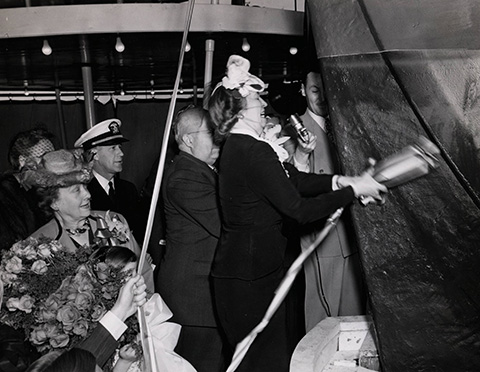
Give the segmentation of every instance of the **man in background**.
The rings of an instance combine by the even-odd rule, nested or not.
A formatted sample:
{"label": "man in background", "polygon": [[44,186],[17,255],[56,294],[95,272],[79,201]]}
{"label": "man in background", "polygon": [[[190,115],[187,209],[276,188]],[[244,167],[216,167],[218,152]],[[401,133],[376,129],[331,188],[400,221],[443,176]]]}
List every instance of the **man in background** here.
{"label": "man in background", "polygon": [[[366,297],[357,248],[352,234],[348,229],[348,217],[345,213],[335,227],[321,244],[304,264],[305,282],[306,289],[305,298],[305,314],[306,332],[310,331],[318,322],[330,316],[341,316],[360,315],[365,313]],[[307,109],[301,119],[307,130],[315,136],[316,142],[314,149],[307,144],[301,144],[295,153],[294,163],[300,170],[312,173],[338,174],[342,172],[337,165],[336,151],[329,128],[328,109],[321,73],[315,70],[307,74],[302,85],[302,93],[305,97],[307,102]],[[310,225],[301,230],[301,247],[304,251],[313,243],[324,226],[325,220],[320,223]]]}
{"label": "man in background", "polygon": [[108,119],[97,124],[84,133],[74,144],[75,147],[81,147],[93,161],[93,172],[94,176],[88,185],[88,189],[91,195],[91,206],[92,210],[101,210],[117,212],[123,215],[126,219],[136,239],[140,244],[143,240],[145,216],[142,217],[139,206],[139,194],[134,184],[128,181],[121,179],[119,175],[123,168],[123,159],[124,155],[121,144],[129,140],[124,138],[120,131],[121,121],[117,119]]}
{"label": "man in background", "polygon": [[47,221],[38,206],[34,190],[26,190],[19,184],[19,174],[21,169],[29,159],[37,161],[47,152],[54,151],[53,138],[53,134],[42,128],[36,128],[18,133],[12,140],[9,147],[8,158],[12,170],[6,172],[0,176],[0,252],[9,248],[16,242],[29,236]]}
{"label": "man in background", "polygon": [[223,345],[214,311],[214,305],[209,277],[217,243],[220,235],[221,225],[217,200],[217,175],[213,165],[218,157],[219,149],[213,143],[212,130],[207,110],[193,107],[179,112],[173,124],[175,138],[180,151],[166,170],[162,189],[166,222],[166,251],[159,268],[156,288],[173,312],[173,321],[182,325],[181,335],[175,351],[190,362],[198,372],[217,372],[224,370],[222,353]]}

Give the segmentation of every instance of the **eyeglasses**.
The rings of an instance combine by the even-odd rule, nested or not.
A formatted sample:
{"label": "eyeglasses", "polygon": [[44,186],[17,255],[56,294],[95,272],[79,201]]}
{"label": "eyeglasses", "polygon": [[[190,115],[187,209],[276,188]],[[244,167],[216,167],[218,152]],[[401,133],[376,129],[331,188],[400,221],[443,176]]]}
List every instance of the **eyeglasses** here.
{"label": "eyeglasses", "polygon": [[207,132],[211,134],[212,134],[212,130],[208,129],[204,129],[206,130],[201,130],[189,132],[185,133],[188,134],[193,134],[198,133]]}

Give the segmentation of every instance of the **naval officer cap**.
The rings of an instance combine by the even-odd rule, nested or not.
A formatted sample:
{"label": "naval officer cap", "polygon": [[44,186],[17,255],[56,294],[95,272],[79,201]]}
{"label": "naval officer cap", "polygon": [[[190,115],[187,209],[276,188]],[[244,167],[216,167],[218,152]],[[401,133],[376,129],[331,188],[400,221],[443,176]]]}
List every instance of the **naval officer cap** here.
{"label": "naval officer cap", "polygon": [[121,121],[117,119],[108,119],[97,124],[91,128],[86,132],[80,136],[75,143],[73,147],[81,147],[85,150],[88,150],[96,146],[106,146],[119,144],[128,141],[128,139],[124,138],[120,131]]}

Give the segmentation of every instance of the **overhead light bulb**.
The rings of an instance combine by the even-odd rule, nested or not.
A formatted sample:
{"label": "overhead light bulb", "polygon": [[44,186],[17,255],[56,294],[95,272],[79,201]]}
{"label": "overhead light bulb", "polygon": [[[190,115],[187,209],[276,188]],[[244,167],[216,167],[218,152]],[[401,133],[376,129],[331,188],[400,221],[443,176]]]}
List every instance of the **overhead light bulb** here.
{"label": "overhead light bulb", "polygon": [[116,41],[115,48],[117,52],[121,53],[125,50],[125,46],[122,41],[120,37],[121,36],[117,36]]}
{"label": "overhead light bulb", "polygon": [[150,83],[151,87],[151,91],[150,93],[152,97],[155,95],[154,86],[154,80],[151,80]]}
{"label": "overhead light bulb", "polygon": [[289,51],[291,55],[296,55],[298,51],[298,49],[296,47],[290,47]]}
{"label": "overhead light bulb", "polygon": [[242,49],[244,52],[248,52],[250,49],[250,45],[247,40],[247,38],[243,38]]}
{"label": "overhead light bulb", "polygon": [[24,90],[24,94],[25,96],[29,96],[30,92],[29,94],[28,87],[28,81],[26,80],[24,80],[24,85],[25,89]]}
{"label": "overhead light bulb", "polygon": [[285,63],[283,67],[283,76],[284,78],[283,83],[288,83],[287,77],[288,73],[287,64]]}
{"label": "overhead light bulb", "polygon": [[121,88],[120,95],[123,96],[125,95],[124,86],[124,84],[123,83],[119,84],[121,85]]}
{"label": "overhead light bulb", "polygon": [[47,39],[44,39],[42,49],[42,53],[47,56],[51,54],[52,53],[52,49],[50,45],[49,44]]}
{"label": "overhead light bulb", "polygon": [[191,46],[189,42],[188,43],[188,39],[185,46],[185,52],[189,52],[191,50]]}

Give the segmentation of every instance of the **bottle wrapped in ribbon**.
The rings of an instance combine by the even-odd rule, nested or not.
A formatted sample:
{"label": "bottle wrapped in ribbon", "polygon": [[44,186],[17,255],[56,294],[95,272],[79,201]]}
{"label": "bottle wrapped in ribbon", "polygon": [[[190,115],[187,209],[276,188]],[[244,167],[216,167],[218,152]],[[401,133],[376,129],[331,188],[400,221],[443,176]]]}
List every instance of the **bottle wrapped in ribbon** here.
{"label": "bottle wrapped in ribbon", "polygon": [[[417,144],[406,146],[403,150],[384,159],[375,164],[374,168],[373,177],[377,182],[381,183],[389,188],[395,187],[428,174],[433,169],[437,168],[439,165],[438,155],[441,153],[438,147],[426,138],[421,136]],[[363,205],[375,200],[373,198],[360,198]]]}

